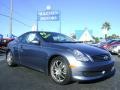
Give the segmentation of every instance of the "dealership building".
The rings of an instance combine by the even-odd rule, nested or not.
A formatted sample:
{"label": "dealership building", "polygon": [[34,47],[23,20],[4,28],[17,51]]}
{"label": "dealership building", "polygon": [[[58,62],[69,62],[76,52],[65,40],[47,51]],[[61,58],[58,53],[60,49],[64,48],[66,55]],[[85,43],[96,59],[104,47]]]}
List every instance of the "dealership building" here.
{"label": "dealership building", "polygon": [[83,30],[75,30],[76,39],[79,41],[86,42],[94,41],[93,36],[92,38],[93,34],[92,36],[92,30],[88,30],[87,29]]}

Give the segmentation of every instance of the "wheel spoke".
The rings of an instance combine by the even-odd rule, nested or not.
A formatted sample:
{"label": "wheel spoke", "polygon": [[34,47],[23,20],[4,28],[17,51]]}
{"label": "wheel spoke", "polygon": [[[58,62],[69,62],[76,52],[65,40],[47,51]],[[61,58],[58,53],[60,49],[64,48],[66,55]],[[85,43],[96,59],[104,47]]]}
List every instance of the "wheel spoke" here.
{"label": "wheel spoke", "polygon": [[65,79],[65,76],[61,73],[60,77],[63,79]]}
{"label": "wheel spoke", "polygon": [[10,52],[7,54],[7,61],[8,65],[11,65],[12,61],[12,56]]}
{"label": "wheel spoke", "polygon": [[57,80],[60,81],[61,80],[60,75],[56,75]]}
{"label": "wheel spoke", "polygon": [[59,61],[58,61],[56,62],[55,63],[55,67],[58,68],[59,67],[59,63],[58,65]]}
{"label": "wheel spoke", "polygon": [[60,61],[59,68],[61,68],[62,70],[63,65],[62,61],[61,63]]}
{"label": "wheel spoke", "polygon": [[67,71],[65,67],[66,66],[63,66],[61,74],[62,72],[65,76],[67,72]]}
{"label": "wheel spoke", "polygon": [[7,61],[9,62],[11,59],[10,52],[7,56]]}

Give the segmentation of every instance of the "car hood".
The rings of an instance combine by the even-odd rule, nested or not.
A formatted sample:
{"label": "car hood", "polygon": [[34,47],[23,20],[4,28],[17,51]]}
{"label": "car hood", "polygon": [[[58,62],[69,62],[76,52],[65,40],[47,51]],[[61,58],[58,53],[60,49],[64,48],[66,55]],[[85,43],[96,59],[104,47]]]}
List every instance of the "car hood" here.
{"label": "car hood", "polygon": [[[82,53],[86,53],[86,54],[94,56],[93,55],[107,54],[108,54],[108,51],[105,50],[97,47],[86,44],[80,43],[54,43],[53,42],[52,47],[60,48],[67,49],[75,50],[76,49],[82,52]],[[49,45],[50,45],[50,44],[49,43]]]}

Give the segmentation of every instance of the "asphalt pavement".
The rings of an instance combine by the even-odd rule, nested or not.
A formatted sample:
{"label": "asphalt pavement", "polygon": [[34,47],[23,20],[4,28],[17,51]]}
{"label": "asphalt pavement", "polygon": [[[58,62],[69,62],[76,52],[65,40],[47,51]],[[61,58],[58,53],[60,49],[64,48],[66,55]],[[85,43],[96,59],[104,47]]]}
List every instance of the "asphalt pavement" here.
{"label": "asphalt pavement", "polygon": [[5,60],[5,54],[4,53],[0,53],[0,61]]}
{"label": "asphalt pavement", "polygon": [[13,67],[9,67],[6,63],[5,59],[5,55],[3,54],[1,55],[0,53],[0,90],[119,90],[120,88],[120,58],[115,55],[113,56],[115,60],[115,64],[116,72],[114,76],[110,78],[103,80],[102,80],[95,82],[88,83],[80,82],[74,82],[70,84],[62,86],[54,83],[50,80],[50,78],[43,73],[33,70],[32,69],[21,66]]}

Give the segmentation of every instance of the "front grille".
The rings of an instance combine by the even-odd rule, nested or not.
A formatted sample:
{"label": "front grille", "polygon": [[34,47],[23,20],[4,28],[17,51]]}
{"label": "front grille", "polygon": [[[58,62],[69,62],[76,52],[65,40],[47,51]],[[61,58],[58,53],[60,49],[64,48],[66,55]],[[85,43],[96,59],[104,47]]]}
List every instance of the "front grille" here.
{"label": "front grille", "polygon": [[92,56],[92,57],[95,62],[99,62],[111,60],[110,55],[104,54],[102,55],[98,55]]}

